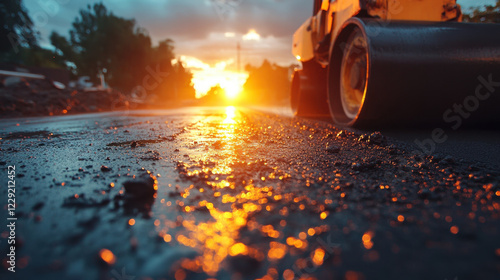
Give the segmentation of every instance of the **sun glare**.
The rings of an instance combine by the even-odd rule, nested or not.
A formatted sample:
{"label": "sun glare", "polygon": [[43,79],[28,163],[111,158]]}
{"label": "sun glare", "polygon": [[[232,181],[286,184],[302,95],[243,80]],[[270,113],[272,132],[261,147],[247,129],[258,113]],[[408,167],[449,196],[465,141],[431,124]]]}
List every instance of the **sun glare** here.
{"label": "sun glare", "polygon": [[229,65],[234,64],[234,60],[221,61],[212,66],[196,58],[187,56],[182,56],[180,60],[184,62],[186,68],[190,69],[193,74],[192,82],[196,91],[196,97],[199,98],[203,97],[212,87],[219,85],[225,92],[226,98],[232,100],[238,97],[238,95],[243,91],[243,86],[246,81],[248,74],[227,69]]}
{"label": "sun glare", "polygon": [[250,29],[247,34],[243,35],[243,40],[249,41],[253,40],[255,41],[259,41],[261,38],[260,33],[259,35],[255,29]]}
{"label": "sun glare", "polygon": [[223,124],[236,124],[235,118],[236,116],[236,108],[233,106],[227,106],[226,109],[226,119],[224,119]]}

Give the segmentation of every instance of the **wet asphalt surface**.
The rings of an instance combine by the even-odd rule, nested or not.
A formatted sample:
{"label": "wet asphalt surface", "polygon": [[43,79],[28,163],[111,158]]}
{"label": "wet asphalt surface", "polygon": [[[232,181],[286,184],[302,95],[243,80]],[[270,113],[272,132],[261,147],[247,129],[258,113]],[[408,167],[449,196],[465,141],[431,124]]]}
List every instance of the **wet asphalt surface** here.
{"label": "wet asphalt surface", "polygon": [[1,228],[0,246],[3,268],[0,273],[2,279],[347,279],[500,279],[500,170],[494,165],[444,154],[428,156],[417,152],[412,146],[379,133],[340,129],[327,122],[296,118],[231,107],[223,108],[192,108],[166,111],[109,113],[45,118],[13,119],[0,121],[2,179],[0,220],[7,224],[7,166],[16,166],[16,273],[7,271],[8,228]]}

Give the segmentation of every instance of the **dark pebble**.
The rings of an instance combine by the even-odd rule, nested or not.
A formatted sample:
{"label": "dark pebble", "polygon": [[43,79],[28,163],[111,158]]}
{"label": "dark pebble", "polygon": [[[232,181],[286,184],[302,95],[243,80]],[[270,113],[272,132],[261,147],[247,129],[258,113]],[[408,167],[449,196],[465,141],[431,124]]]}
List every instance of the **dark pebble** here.
{"label": "dark pebble", "polygon": [[378,131],[373,133],[368,136],[368,141],[369,143],[381,146],[386,144],[387,142],[386,138]]}
{"label": "dark pebble", "polygon": [[340,147],[333,145],[329,145],[328,147],[328,144],[326,149],[327,153],[334,154],[339,153],[341,149],[340,148]]}
{"label": "dark pebble", "polygon": [[104,165],[101,166],[101,171],[104,172],[108,172],[112,170],[112,169]]}
{"label": "dark pebble", "polygon": [[138,199],[147,198],[151,197],[156,193],[155,184],[155,180],[150,176],[144,177],[131,180],[124,182],[123,185],[125,189],[125,193],[130,197]]}
{"label": "dark pebble", "polygon": [[44,205],[44,204],[43,202],[39,202],[35,204],[32,208],[32,210],[37,211],[41,209]]}

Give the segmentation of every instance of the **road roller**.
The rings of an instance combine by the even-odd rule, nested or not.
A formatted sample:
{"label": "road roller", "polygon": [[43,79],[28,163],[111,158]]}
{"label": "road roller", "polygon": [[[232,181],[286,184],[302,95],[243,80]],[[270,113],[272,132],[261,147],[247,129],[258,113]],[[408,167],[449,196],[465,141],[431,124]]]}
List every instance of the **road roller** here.
{"label": "road roller", "polygon": [[443,123],[454,129],[465,123],[498,123],[500,114],[500,24],[462,23],[462,10],[457,0],[314,0],[313,13],[294,34],[292,52],[303,67],[294,71],[291,83],[291,109],[296,116],[331,116],[336,124],[346,126],[371,126]]}

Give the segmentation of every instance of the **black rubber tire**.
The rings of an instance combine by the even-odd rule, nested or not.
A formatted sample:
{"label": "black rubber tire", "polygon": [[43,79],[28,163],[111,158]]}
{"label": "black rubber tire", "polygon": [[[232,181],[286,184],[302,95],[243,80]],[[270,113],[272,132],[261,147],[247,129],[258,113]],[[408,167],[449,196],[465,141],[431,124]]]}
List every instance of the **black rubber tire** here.
{"label": "black rubber tire", "polygon": [[302,70],[295,70],[293,74],[292,75],[291,92],[290,101],[291,108],[293,115],[298,116],[300,116],[300,92],[301,74]]}
{"label": "black rubber tire", "polygon": [[[393,21],[389,24],[384,24],[380,20],[363,18],[352,18],[345,22],[331,49],[328,78],[328,101],[332,117],[337,124],[367,128],[422,126],[451,128],[456,129],[463,126],[493,124],[497,125],[500,121],[498,110],[500,103],[500,95],[496,94],[500,87],[500,37],[490,35],[500,33],[500,26],[496,25],[449,22],[421,22]],[[367,63],[366,71],[367,75],[363,98],[358,110],[351,111],[356,117],[349,117],[342,108],[341,91],[342,63],[344,52],[348,49],[350,37],[354,32],[360,35],[366,43]],[[352,78],[352,85],[363,79]],[[362,71],[354,69],[352,73],[361,73]]]}
{"label": "black rubber tire", "polygon": [[326,116],[330,113],[328,107],[326,104],[327,93],[326,84],[326,77],[327,71],[314,61],[303,62],[303,69],[295,71],[292,77],[291,94],[291,107],[292,111],[295,116],[306,117]]}
{"label": "black rubber tire", "polygon": [[[361,29],[352,25],[349,30],[344,30],[338,39],[338,45],[343,47],[332,50],[335,57],[331,62],[328,77],[329,81],[328,90],[328,103],[331,116],[336,123],[341,125],[354,126],[359,117],[367,91],[368,76],[369,70],[369,47]],[[358,67],[358,63],[363,65]],[[360,39],[363,43],[359,43]]]}

